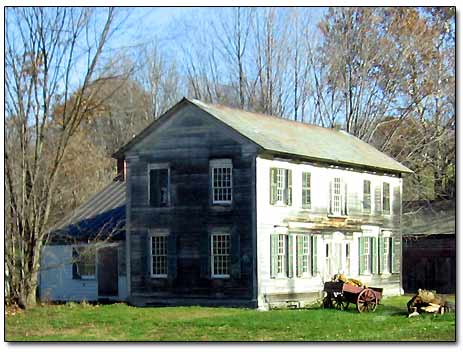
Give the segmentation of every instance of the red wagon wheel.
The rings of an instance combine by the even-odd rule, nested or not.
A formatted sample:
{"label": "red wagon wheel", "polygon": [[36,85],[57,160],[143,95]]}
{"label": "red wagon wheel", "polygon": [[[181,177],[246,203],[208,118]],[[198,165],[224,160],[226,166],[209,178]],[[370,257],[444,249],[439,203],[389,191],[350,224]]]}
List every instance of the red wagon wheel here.
{"label": "red wagon wheel", "polygon": [[373,290],[369,289],[370,288],[365,288],[365,289],[361,291],[357,299],[357,308],[360,313],[365,312],[374,312],[376,308],[377,304],[377,298]]}

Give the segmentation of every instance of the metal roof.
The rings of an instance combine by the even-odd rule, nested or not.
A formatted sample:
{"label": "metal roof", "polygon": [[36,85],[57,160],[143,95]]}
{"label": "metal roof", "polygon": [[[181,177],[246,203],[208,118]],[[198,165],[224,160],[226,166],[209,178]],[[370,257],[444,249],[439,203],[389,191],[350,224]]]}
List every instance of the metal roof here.
{"label": "metal roof", "polygon": [[368,144],[346,132],[262,114],[248,112],[223,106],[204,103],[198,100],[189,100],[195,105],[234,129],[266,150],[281,153],[296,155],[327,162],[357,166],[368,166],[373,168],[398,172],[411,173],[412,171],[390,157]]}
{"label": "metal roof", "polygon": [[126,198],[125,191],[125,181],[114,180],[107,186],[82,205],[77,208],[51,231],[52,239],[63,238],[69,238],[80,239],[98,237],[110,237],[114,239],[124,239],[125,215]]}
{"label": "metal roof", "polygon": [[249,112],[242,110],[219,105],[207,104],[199,100],[183,98],[183,99],[131,140],[130,142],[114,153],[113,157],[118,158],[145,137],[154,129],[180,109],[186,104],[192,104],[212,116],[265,150],[269,152],[298,156],[318,161],[334,164],[355,166],[363,168],[367,167],[384,171],[389,171],[405,173],[413,173],[410,169],[401,164],[372,146],[345,132],[262,114]]}
{"label": "metal roof", "polygon": [[431,235],[454,234],[456,233],[456,219],[455,200],[449,200],[447,201],[419,202],[410,205],[408,211],[404,212],[402,220],[403,234],[404,236],[417,235]]}

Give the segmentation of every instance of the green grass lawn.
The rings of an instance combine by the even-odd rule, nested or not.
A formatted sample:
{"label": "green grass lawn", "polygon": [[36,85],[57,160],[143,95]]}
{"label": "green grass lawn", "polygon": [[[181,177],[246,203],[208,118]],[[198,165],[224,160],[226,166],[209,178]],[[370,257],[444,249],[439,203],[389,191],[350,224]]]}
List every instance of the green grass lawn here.
{"label": "green grass lawn", "polygon": [[330,309],[278,310],[264,312],[248,309],[188,307],[156,308],[137,308],[122,304],[102,305],[74,304],[39,306],[6,318],[6,341],[13,341],[205,341],[426,341],[455,341],[455,314],[436,315],[430,314],[407,319],[406,306],[409,297],[403,296],[383,299],[376,312],[359,314],[352,305],[347,311],[338,311]]}

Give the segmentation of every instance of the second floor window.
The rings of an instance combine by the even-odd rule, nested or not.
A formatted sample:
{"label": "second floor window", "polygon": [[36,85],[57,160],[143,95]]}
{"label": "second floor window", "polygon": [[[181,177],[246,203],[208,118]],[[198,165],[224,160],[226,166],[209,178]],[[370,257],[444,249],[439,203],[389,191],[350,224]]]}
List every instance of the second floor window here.
{"label": "second floor window", "polygon": [[270,204],[275,205],[292,205],[292,171],[288,169],[278,168],[270,168]]}
{"label": "second floor window", "polygon": [[154,207],[169,207],[170,197],[169,191],[170,185],[169,176],[170,172],[169,168],[153,164],[149,166],[149,204]]}
{"label": "second floor window", "polygon": [[363,210],[364,212],[369,214],[371,211],[371,181],[367,180],[364,180],[363,183]]}
{"label": "second floor window", "polygon": [[330,183],[330,213],[333,215],[347,215],[347,184],[344,183],[340,177],[335,177]]}
{"label": "second floor window", "polygon": [[389,183],[384,182],[383,185],[382,206],[383,204],[383,213],[388,214],[390,214],[391,209],[390,208],[390,187]]}
{"label": "second floor window", "polygon": [[303,172],[302,175],[302,207],[305,208],[310,208],[311,206],[311,174],[308,172]]}
{"label": "second floor window", "polygon": [[233,170],[232,165],[232,161],[229,159],[218,159],[210,161],[212,186],[212,200],[213,204],[232,204],[232,191],[233,187],[232,174]]}

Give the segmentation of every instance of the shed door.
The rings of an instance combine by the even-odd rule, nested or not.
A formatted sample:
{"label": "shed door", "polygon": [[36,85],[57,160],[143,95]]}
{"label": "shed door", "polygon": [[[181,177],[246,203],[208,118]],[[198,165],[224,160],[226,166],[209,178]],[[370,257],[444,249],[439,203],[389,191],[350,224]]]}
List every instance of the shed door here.
{"label": "shed door", "polygon": [[97,267],[98,277],[98,296],[118,296],[118,252],[117,247],[105,247],[98,250],[98,263]]}

